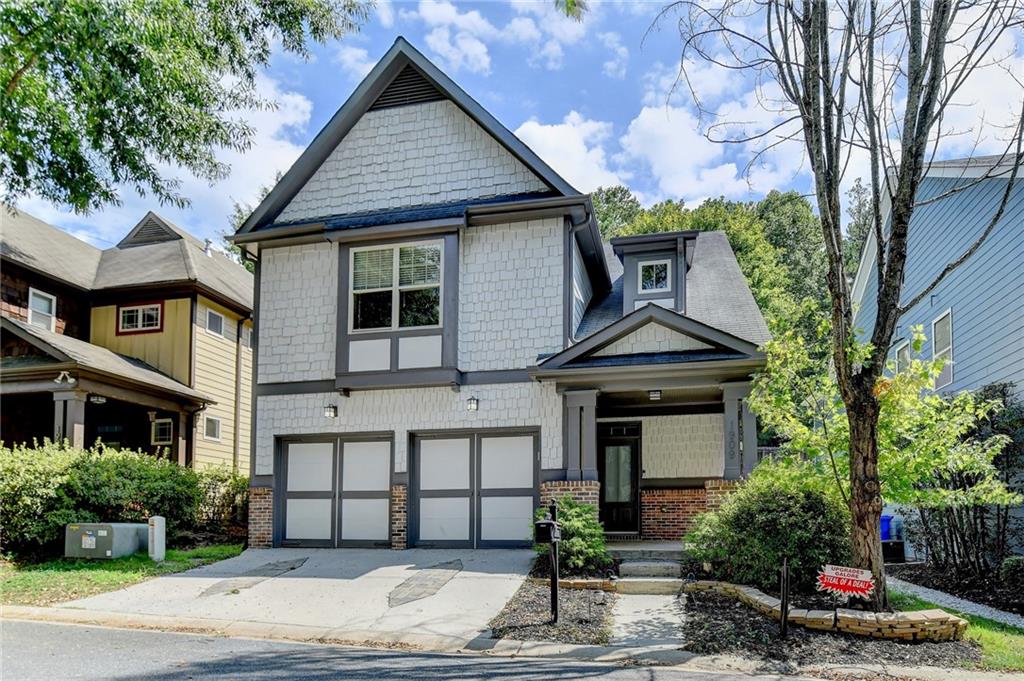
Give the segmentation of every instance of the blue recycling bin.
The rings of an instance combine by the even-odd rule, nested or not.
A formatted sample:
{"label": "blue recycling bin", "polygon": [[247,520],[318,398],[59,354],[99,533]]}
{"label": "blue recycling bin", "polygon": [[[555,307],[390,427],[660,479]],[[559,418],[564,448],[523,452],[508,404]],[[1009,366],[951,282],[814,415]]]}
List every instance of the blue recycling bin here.
{"label": "blue recycling bin", "polygon": [[887,541],[891,539],[891,528],[893,516],[889,515],[882,515],[880,521],[880,532],[882,541]]}

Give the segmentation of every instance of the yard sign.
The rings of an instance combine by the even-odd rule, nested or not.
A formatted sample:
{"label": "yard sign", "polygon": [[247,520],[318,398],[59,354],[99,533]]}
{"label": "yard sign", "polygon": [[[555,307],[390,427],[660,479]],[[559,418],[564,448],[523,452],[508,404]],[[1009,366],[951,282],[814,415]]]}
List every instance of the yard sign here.
{"label": "yard sign", "polygon": [[817,576],[817,591],[827,591],[838,596],[855,596],[867,599],[874,590],[875,586],[871,571],[841,566],[825,565]]}

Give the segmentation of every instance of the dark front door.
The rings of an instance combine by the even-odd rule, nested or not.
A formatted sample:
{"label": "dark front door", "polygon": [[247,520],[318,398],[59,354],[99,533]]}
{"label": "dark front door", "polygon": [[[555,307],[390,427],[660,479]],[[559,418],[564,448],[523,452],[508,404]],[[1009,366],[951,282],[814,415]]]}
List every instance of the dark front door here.
{"label": "dark front door", "polygon": [[639,437],[607,435],[599,440],[598,463],[599,479],[601,484],[599,514],[606,532],[639,532],[639,495],[638,491],[639,471]]}

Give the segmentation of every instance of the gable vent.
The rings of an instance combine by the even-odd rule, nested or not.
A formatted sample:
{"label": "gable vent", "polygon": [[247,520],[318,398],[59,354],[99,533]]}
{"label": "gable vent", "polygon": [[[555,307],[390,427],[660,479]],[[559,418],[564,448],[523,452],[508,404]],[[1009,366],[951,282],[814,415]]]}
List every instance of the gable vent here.
{"label": "gable vent", "polygon": [[369,111],[441,100],[446,97],[417,70],[408,64],[385,89],[369,109]]}
{"label": "gable vent", "polygon": [[150,244],[179,239],[183,238],[169,227],[160,219],[150,213],[117,245],[121,247]]}

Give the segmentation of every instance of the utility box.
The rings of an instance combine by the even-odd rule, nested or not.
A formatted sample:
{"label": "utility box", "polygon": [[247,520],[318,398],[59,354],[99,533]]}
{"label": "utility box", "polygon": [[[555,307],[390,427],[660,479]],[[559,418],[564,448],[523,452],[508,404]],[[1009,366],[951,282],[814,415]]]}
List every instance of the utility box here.
{"label": "utility box", "polygon": [[148,548],[148,525],[143,523],[74,523],[66,525],[65,538],[65,557],[109,559],[130,555]]}

